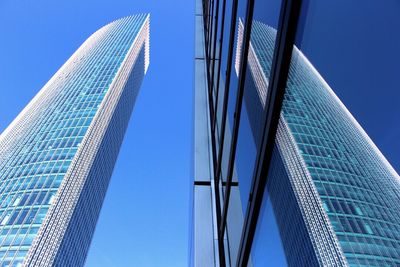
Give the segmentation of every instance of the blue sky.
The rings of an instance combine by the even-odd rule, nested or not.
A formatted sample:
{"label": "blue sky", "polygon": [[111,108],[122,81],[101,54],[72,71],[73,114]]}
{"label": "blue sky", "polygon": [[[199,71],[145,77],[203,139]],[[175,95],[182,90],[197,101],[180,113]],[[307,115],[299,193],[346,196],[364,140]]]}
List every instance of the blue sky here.
{"label": "blue sky", "polygon": [[142,85],[120,153],[101,213],[86,264],[87,267],[116,266],[187,266],[189,193],[192,158],[192,108],[194,37],[194,1],[181,0],[171,1],[119,1],[83,1],[79,0],[59,1],[49,0],[27,1],[6,1],[0,1],[0,59],[0,133],[10,123],[29,101],[57,70],[94,31],[115,19],[128,15],[139,13],[151,13],[151,63],[147,74]]}
{"label": "blue sky", "polygon": [[[118,266],[187,266],[189,192],[191,176],[192,150],[193,58],[194,0],[157,1],[153,0],[130,1],[116,0],[108,1],[80,0],[58,1],[50,0],[22,1],[2,0],[0,4],[0,105],[0,133],[9,124],[29,101],[86,38],[99,28],[115,19],[128,15],[146,12],[151,13],[151,61],[149,70],[141,88],[102,210],[87,261],[87,267]],[[300,47],[396,169],[400,170],[399,84],[397,80],[400,58],[400,38],[391,30],[400,28],[399,3],[395,0],[380,1],[364,0],[362,7],[345,0],[331,1],[309,1],[307,18],[304,22],[305,29],[298,41]]]}

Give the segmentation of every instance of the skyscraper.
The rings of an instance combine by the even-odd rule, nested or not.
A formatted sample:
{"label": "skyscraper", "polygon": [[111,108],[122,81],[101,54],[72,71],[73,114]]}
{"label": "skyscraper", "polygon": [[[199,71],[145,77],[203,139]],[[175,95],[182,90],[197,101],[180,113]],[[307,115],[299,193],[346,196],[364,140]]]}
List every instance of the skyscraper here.
{"label": "skyscraper", "polygon": [[128,17],[117,20],[101,28],[86,40],[81,46],[56,73],[0,136],[0,266],[82,266],[85,260],[109,181],[140,85],[149,65],[149,15],[142,14]]}
{"label": "skyscraper", "polygon": [[[297,1],[244,1],[247,5],[240,5],[240,1],[220,1],[198,0],[196,4],[195,97],[194,175],[193,196],[191,266],[400,266],[400,177],[308,59],[295,45],[297,28],[303,27],[305,22],[298,25],[301,3]],[[279,22],[272,27],[264,21],[273,22],[273,16],[279,16]],[[257,12],[262,22],[254,18]]]}
{"label": "skyscraper", "polygon": [[[339,266],[353,265],[364,266],[400,266],[400,209],[398,202],[400,195],[400,178],[365,132],[304,55],[298,49],[294,48],[281,115],[267,188],[278,226],[286,256],[287,263],[291,266],[299,265],[306,266],[328,265]],[[255,106],[264,107],[268,80],[256,82],[270,75],[267,61],[272,61],[273,45],[276,35],[276,30],[260,22],[253,21],[253,34],[250,40],[249,59],[248,64],[253,85],[248,91],[250,95],[257,92],[258,98],[245,97],[250,121],[254,133],[258,133],[259,123],[258,113],[252,111]],[[297,222],[293,225],[287,226],[288,221]],[[283,212],[292,209],[293,213]]]}

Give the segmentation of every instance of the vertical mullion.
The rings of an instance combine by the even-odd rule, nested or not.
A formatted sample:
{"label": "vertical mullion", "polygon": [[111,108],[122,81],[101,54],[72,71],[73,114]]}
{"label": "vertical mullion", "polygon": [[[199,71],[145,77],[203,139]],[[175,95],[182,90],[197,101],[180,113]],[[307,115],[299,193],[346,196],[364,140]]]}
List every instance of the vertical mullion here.
{"label": "vertical mullion", "polygon": [[[214,4],[216,0],[211,0],[211,11],[210,15],[208,19],[209,20],[208,25],[208,33],[207,31],[208,38],[207,47],[208,51],[208,55],[211,56],[212,40],[213,28]],[[213,60],[213,58],[211,57],[209,57],[209,62],[207,63],[211,64],[211,60]],[[209,66],[211,65],[208,65],[207,71],[209,71]]]}
{"label": "vertical mullion", "polygon": [[[208,45],[209,39],[208,41],[209,25],[210,9],[211,1],[213,0],[204,0],[208,2],[205,5],[203,18],[204,20],[204,29],[205,29],[204,33],[205,43],[205,47],[206,55],[208,55]],[[206,58],[208,61],[207,57]]]}
{"label": "vertical mullion", "polygon": [[[216,101],[217,99],[216,108],[216,115],[218,112],[218,103],[220,87],[219,85],[220,81],[220,75],[222,52],[223,39],[223,35],[225,23],[225,16],[226,4],[226,0],[223,0],[222,12],[220,37],[219,42],[219,54],[218,58],[219,58],[217,69],[217,74],[216,93]],[[214,119],[214,124],[215,125],[211,126],[215,128],[215,126],[217,119],[217,114]]]}
{"label": "vertical mullion", "polygon": [[[222,110],[221,127],[220,139],[219,144],[218,153],[217,166],[215,174],[215,178],[219,180],[220,179],[221,171],[222,159],[224,143],[226,125],[227,109],[229,94],[230,80],[230,76],[232,64],[233,50],[235,30],[237,13],[238,4],[238,0],[233,0],[232,6],[230,34],[229,42],[228,47],[228,51],[227,68],[225,74],[225,86],[223,104]],[[218,82],[219,85],[219,79]]]}
{"label": "vertical mullion", "polygon": [[[214,86],[215,63],[216,59],[216,44],[218,29],[219,9],[219,0],[217,0],[216,7],[215,24],[214,28],[213,49],[213,58],[211,70],[212,91],[217,91],[215,94],[216,95],[214,108],[215,112],[213,117],[211,121],[212,121],[211,127],[213,132],[213,139],[215,136],[215,129],[217,113],[218,102],[218,87]],[[225,0],[224,0],[223,5],[225,5]],[[218,61],[220,62],[220,57],[218,57],[219,59]],[[224,15],[223,13],[222,16]]]}
{"label": "vertical mullion", "polygon": [[237,266],[245,266],[248,262],[258,219],[265,189],[275,141],[275,137],[279,120],[290,64],[298,22],[301,5],[301,1],[297,0],[285,0],[282,2],[276,41],[274,55],[271,67],[271,72],[267,95],[267,100],[263,117],[263,125],[264,125],[261,142],[257,152],[256,166],[254,170],[251,197],[248,204],[240,245],[240,249],[237,260]]}
{"label": "vertical mullion", "polygon": [[244,88],[246,74],[247,64],[247,56],[249,47],[252,21],[254,5],[254,0],[249,0],[247,3],[246,14],[246,18],[244,27],[242,49],[238,81],[237,93],[235,106],[234,119],[233,129],[230,150],[229,154],[228,169],[226,181],[226,185],[225,194],[224,200],[225,200],[223,209],[221,225],[220,226],[220,236],[223,237],[225,228],[228,210],[234,164],[235,160],[237,143],[239,131],[241,112],[243,100]]}
{"label": "vertical mullion", "polygon": [[[204,22],[204,28],[205,48],[204,46],[205,52],[206,72],[207,78],[208,102],[211,124],[213,124],[212,118],[214,118],[214,107],[212,93],[212,82],[210,79],[210,74],[209,70],[210,62],[210,58],[208,48],[208,41],[209,31],[208,33],[209,26],[206,26],[207,19],[203,14]],[[215,207],[216,211],[215,213],[217,224],[217,230],[219,227],[221,219],[221,215],[220,196],[218,188],[219,180],[214,177],[213,181],[214,185]],[[226,266],[224,250],[224,246],[223,239],[217,238],[218,245],[219,263],[220,266]],[[213,160],[212,161],[214,174],[215,176],[216,162],[215,160],[216,156],[216,146],[214,137],[214,132],[212,129],[211,133],[212,151]],[[217,235],[218,237],[218,230]]]}

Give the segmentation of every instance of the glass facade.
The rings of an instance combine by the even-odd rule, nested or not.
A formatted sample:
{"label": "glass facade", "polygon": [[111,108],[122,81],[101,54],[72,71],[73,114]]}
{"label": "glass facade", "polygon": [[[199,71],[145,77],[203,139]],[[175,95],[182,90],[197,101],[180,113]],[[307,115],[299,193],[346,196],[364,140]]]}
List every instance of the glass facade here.
{"label": "glass facade", "polygon": [[0,266],[83,266],[110,177],[139,88],[149,63],[149,15],[143,14],[119,19],[103,27],[86,40],[82,45],[49,81],[0,137]]}
{"label": "glass facade", "polygon": [[[339,6],[346,6],[341,1],[336,8],[332,3],[321,4],[316,1],[264,0],[249,1],[207,0],[196,2],[196,50],[204,53],[195,60],[204,59],[203,66],[196,68],[195,97],[196,117],[205,116],[201,123],[196,123],[195,135],[202,131],[203,142],[195,138],[196,155],[195,159],[193,222],[192,266],[201,266],[205,260],[212,260],[212,266],[400,266],[400,180],[399,176],[310,61],[315,61],[332,82],[333,73],[327,71],[329,62],[337,62],[325,51],[334,51],[328,46],[319,48],[307,41],[324,43],[318,39],[324,27],[311,24],[331,19],[329,26],[336,20],[346,20],[350,13],[339,14]],[[360,10],[368,13],[369,8],[348,4],[347,8],[359,16]],[[346,36],[343,43],[354,49],[352,42],[363,38]],[[199,236],[206,231],[208,235],[201,239],[203,249],[199,249]],[[361,27],[348,24],[345,33]],[[386,54],[398,58],[400,54],[394,49]],[[208,172],[205,180],[198,175],[206,168]],[[337,57],[343,50],[340,40],[335,40],[339,47]],[[199,163],[202,153],[207,153],[207,160]],[[207,193],[195,198],[199,189]],[[337,12],[331,15],[329,7]],[[347,78],[352,85],[357,82]],[[352,55],[347,52],[349,63]],[[358,71],[353,69],[357,80]]]}
{"label": "glass facade", "polygon": [[300,51],[295,48],[292,59],[282,112],[285,120],[303,161],[318,193],[323,206],[349,265],[380,266],[396,266],[400,264],[400,210],[397,204],[400,194],[399,176],[393,169],[357,122],[340,101],[328,85]]}

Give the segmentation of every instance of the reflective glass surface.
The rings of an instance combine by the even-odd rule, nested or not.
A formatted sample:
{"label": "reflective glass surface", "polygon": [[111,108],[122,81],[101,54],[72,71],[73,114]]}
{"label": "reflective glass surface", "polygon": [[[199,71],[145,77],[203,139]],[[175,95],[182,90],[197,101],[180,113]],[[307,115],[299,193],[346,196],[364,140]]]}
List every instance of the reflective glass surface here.
{"label": "reflective glass surface", "polygon": [[[222,165],[221,163],[222,174],[221,178],[225,183],[229,178],[229,164],[232,145],[235,145],[232,138],[234,123],[235,125],[235,118],[238,117],[235,113],[238,90],[238,74],[236,66],[236,53],[241,50],[242,43],[237,40],[242,34],[243,25],[242,24],[246,14],[247,2],[239,0],[237,3],[237,9],[236,16],[229,24],[229,30],[233,26],[235,30],[233,34],[232,59],[230,63],[231,70],[229,74],[226,70],[222,73],[226,73],[226,79],[229,79],[229,88],[227,92],[220,90],[228,95],[226,111],[227,114],[225,129],[225,135],[222,153]],[[228,207],[227,211],[226,226],[226,231],[229,247],[229,257],[227,257],[231,266],[235,266],[239,248],[244,215],[242,211],[243,209],[242,199],[240,183],[238,187],[238,182],[240,178],[237,167],[237,163],[234,157],[232,163],[232,181],[235,183],[231,186],[229,199],[224,198],[223,208]],[[225,197],[226,188],[224,185],[222,190]]]}
{"label": "reflective glass surface", "polygon": [[[267,190],[275,213],[288,264],[292,266],[307,266],[328,265],[343,266],[347,264],[351,266],[399,266],[400,211],[397,204],[400,193],[398,175],[379,151],[365,132],[335,94],[332,89],[302,52],[295,46],[293,53],[282,110],[272,165],[268,178]],[[275,40],[276,30],[266,25],[256,23],[252,26],[257,28],[270,40]],[[254,50],[257,57],[263,57],[266,51],[273,51],[267,40]],[[256,235],[256,240],[253,245],[254,255],[258,254],[261,238]],[[259,235],[262,231],[264,216],[262,214],[257,227]],[[261,86],[256,86],[258,92],[262,96]],[[307,28],[299,34],[309,33]],[[269,242],[265,241],[264,247],[267,248]],[[292,222],[289,229],[287,221]],[[280,187],[279,195],[276,189]]]}
{"label": "reflective glass surface", "polygon": [[[249,50],[245,58],[246,62],[246,72],[243,77],[244,81],[244,88],[238,138],[237,143],[237,148],[235,160],[235,170],[237,174],[238,188],[235,193],[240,200],[240,205],[232,207],[229,212],[232,213],[230,223],[234,222],[234,214],[241,213],[243,217],[246,215],[252,185],[257,154],[260,145],[264,115],[263,108],[266,102],[261,102],[266,96],[275,43],[275,39],[269,38],[263,31],[261,25],[268,25],[271,27],[277,27],[281,2],[277,0],[260,0],[255,2],[250,38]],[[240,69],[241,59],[243,48],[239,48],[243,43],[243,38],[245,23],[244,17],[239,18],[235,62],[235,75],[238,76]],[[256,263],[260,262],[256,254],[251,256],[256,258],[251,260],[254,266],[263,266]],[[272,246],[276,247],[276,252],[281,247],[277,239],[277,244]],[[263,48],[267,44],[270,49],[266,52]],[[268,232],[263,234],[272,235],[269,225]],[[270,217],[265,218],[269,222],[274,219]],[[239,244],[241,236],[234,241]],[[268,209],[265,213],[271,213],[269,204]],[[275,236],[280,236],[276,232]]]}
{"label": "reflective glass surface", "polygon": [[[302,10],[300,27],[297,38],[296,45],[301,51],[294,49],[283,110],[283,114],[319,196],[321,205],[328,218],[343,255],[350,266],[398,266],[400,262],[400,209],[398,205],[400,190],[399,177],[356,120],[336,95],[336,91],[348,99],[359,99],[365,102],[359,107],[368,107],[370,101],[378,108],[380,100],[385,103],[380,110],[369,109],[372,113],[366,117],[372,118],[378,114],[381,125],[385,125],[392,115],[393,109],[389,112],[385,110],[394,103],[390,96],[397,88],[397,81],[392,74],[400,57],[397,47],[399,40],[392,37],[393,31],[397,31],[400,20],[398,16],[399,7],[397,1],[389,1],[382,3],[375,1],[367,1],[360,5],[344,1],[321,3],[317,1],[307,1]],[[326,25],[323,32],[318,25]],[[386,113],[390,116],[381,116]]]}
{"label": "reflective glass surface", "polygon": [[[218,52],[215,62],[221,63],[221,67],[206,66],[220,76],[209,79],[211,93],[209,98],[217,114],[211,118],[214,163],[217,168],[220,181],[218,192],[221,198],[222,224],[217,231],[224,237],[226,265],[236,265],[238,257],[247,260],[248,250],[251,246],[249,266],[400,266],[400,209],[398,204],[400,196],[400,180],[399,176],[335,93],[353,103],[356,115],[364,112],[363,120],[378,120],[390,130],[397,124],[399,111],[396,74],[400,55],[398,48],[400,41],[396,34],[400,22],[398,3],[394,0],[383,3],[371,0],[360,3],[345,1],[321,1],[305,0],[296,8],[297,1],[258,0],[254,1],[202,1],[216,13],[216,4],[222,8],[226,3],[225,24],[216,27],[222,49],[209,43],[207,49]],[[263,150],[265,109],[281,105],[268,106],[282,88],[286,88],[274,145]],[[393,154],[399,144],[394,132],[388,133],[375,127],[372,134],[385,135],[390,142],[385,149]],[[290,64],[285,60],[290,58],[285,49],[296,31]],[[256,162],[257,154],[268,157],[272,151],[271,165],[263,161]],[[249,51],[244,54],[245,33],[250,30]],[[245,17],[253,11],[251,26]],[[208,18],[208,21],[221,22],[219,18]],[[266,177],[259,174],[266,170],[270,171]],[[234,43],[229,45],[228,38],[234,38]],[[272,129],[266,129],[268,134],[275,126],[272,118]],[[228,60],[229,52],[233,53],[232,60]],[[277,33],[279,18],[281,31]],[[300,10],[299,22],[295,17]],[[274,43],[278,35],[280,42]],[[273,97],[267,98],[272,91]],[[237,12],[233,12],[237,3]]]}

